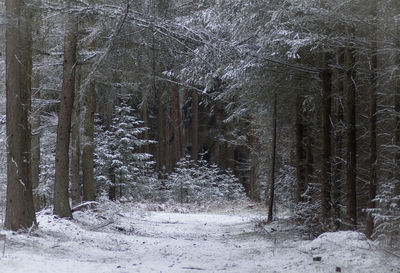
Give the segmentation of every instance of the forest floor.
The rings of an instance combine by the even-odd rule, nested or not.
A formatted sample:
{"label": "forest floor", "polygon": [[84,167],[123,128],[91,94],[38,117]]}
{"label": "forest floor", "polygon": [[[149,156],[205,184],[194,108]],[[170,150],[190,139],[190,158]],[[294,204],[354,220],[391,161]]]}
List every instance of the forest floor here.
{"label": "forest floor", "polygon": [[265,220],[261,208],[245,205],[227,205],[219,207],[186,207],[149,204],[117,204],[105,201],[92,210],[74,212],[74,220],[57,219],[47,209],[37,214],[39,228],[26,233],[14,233],[1,230],[0,245],[1,250],[5,236],[5,253],[0,258],[0,273],[22,272],[41,273],[99,273],[162,272],[284,272],[308,273],[317,272],[346,272],[378,273],[400,272],[400,256],[393,250],[385,250],[376,243],[366,240],[362,233],[352,232],[325,233],[313,240],[306,240],[283,218],[264,227],[260,224]]}

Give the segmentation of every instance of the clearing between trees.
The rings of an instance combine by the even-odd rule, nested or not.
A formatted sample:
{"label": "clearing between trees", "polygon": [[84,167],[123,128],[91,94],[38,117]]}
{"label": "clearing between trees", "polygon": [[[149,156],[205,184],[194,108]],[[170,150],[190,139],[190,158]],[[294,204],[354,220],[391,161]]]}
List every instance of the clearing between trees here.
{"label": "clearing between trees", "polygon": [[216,207],[199,206],[195,209],[187,206],[101,202],[96,208],[74,212],[72,220],[60,219],[52,215],[50,211],[43,210],[37,214],[39,228],[26,233],[18,233],[7,231],[0,231],[5,243],[5,253],[0,259],[1,273],[22,272],[60,273],[159,272],[328,272],[394,272],[398,273],[400,266],[400,255],[392,250],[385,250],[376,243],[368,240],[361,233],[348,231],[325,233],[312,241],[304,238],[287,218],[283,217],[271,224],[265,225],[265,208],[255,207],[245,204],[232,204]]}

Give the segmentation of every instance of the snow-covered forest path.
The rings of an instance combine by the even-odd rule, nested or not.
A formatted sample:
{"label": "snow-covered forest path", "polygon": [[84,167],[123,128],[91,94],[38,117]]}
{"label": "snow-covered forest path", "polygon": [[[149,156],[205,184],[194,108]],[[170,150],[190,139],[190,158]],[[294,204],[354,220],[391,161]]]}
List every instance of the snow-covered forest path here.
{"label": "snow-covered forest path", "polygon": [[[7,236],[5,257],[0,258],[0,273],[21,272],[66,273],[155,272],[334,272],[339,266],[342,272],[398,272],[400,265],[393,257],[377,250],[375,246],[357,233],[351,232],[334,233],[312,241],[296,239],[295,233],[285,221],[275,223],[265,229],[256,228],[256,224],[262,220],[260,214],[255,212],[235,213],[194,213],[152,212],[127,206],[107,206],[93,211],[75,212],[73,221],[54,218],[50,213],[43,212],[38,215],[39,228],[28,235],[1,232]],[[313,261],[313,257],[321,257],[322,261]]]}

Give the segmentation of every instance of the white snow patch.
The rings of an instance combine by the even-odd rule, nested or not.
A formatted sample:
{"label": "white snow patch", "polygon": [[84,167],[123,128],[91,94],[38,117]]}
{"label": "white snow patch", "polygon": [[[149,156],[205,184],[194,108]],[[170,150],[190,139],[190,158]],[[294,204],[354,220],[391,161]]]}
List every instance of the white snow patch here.
{"label": "white snow patch", "polygon": [[321,235],[308,244],[305,248],[310,250],[317,249],[331,250],[336,249],[341,249],[348,248],[346,249],[354,248],[367,249],[371,249],[374,245],[372,241],[367,240],[366,236],[362,233],[354,231],[340,231],[336,232],[329,232],[321,234]]}
{"label": "white snow patch", "polygon": [[[36,231],[23,234],[1,231],[7,237],[5,256],[0,257],[0,273],[7,273],[84,273],[179,272],[291,272],[295,273],[334,272],[336,267],[341,267],[342,272],[394,272],[399,273],[400,261],[382,251],[373,243],[357,232],[344,232],[326,233],[312,241],[302,240],[295,236],[296,231],[289,222],[282,221],[273,223],[263,231],[255,227],[257,221],[264,221],[264,216],[253,209],[246,210],[241,207],[229,208],[229,215],[223,213],[224,209],[219,211],[196,213],[192,212],[181,213],[141,210],[142,205],[134,204],[117,204],[108,202],[99,204],[95,209],[74,212],[74,220],[59,219],[51,215],[50,211],[41,211],[37,216],[39,227]],[[314,256],[321,256],[321,262],[312,261]]]}

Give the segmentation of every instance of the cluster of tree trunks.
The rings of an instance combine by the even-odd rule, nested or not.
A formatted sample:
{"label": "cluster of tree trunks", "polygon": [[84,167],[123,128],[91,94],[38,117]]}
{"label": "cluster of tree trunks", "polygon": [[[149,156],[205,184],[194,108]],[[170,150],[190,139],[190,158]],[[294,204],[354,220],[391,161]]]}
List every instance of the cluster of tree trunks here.
{"label": "cluster of tree trunks", "polygon": [[[356,64],[355,49],[350,46],[336,51],[336,65],[330,53],[322,53],[321,59],[321,67],[319,75],[321,82],[320,113],[321,126],[319,130],[321,135],[320,152],[318,156],[320,163],[320,175],[318,179],[320,183],[321,217],[326,229],[339,229],[343,224],[343,228],[354,229],[358,228],[358,214],[359,210],[357,202],[357,137],[356,108],[357,104],[356,83]],[[375,201],[377,190],[377,173],[378,169],[377,136],[377,72],[378,68],[377,43],[375,38],[371,44],[370,61],[370,80],[368,84],[369,106],[368,127],[369,153],[368,210],[366,217],[366,236],[371,238],[374,231],[374,219],[370,211],[377,207]],[[304,202],[304,195],[311,179],[312,169],[310,160],[313,156],[311,134],[307,132],[306,117],[306,109],[302,108],[303,100],[301,96],[297,94],[296,101],[295,138],[296,150],[296,199],[298,203]],[[354,29],[349,28],[348,32],[349,38],[353,35]],[[345,210],[344,220],[341,211],[343,206]],[[341,194],[343,187],[345,191],[345,197]],[[333,89],[333,79],[335,79],[335,89]]]}

